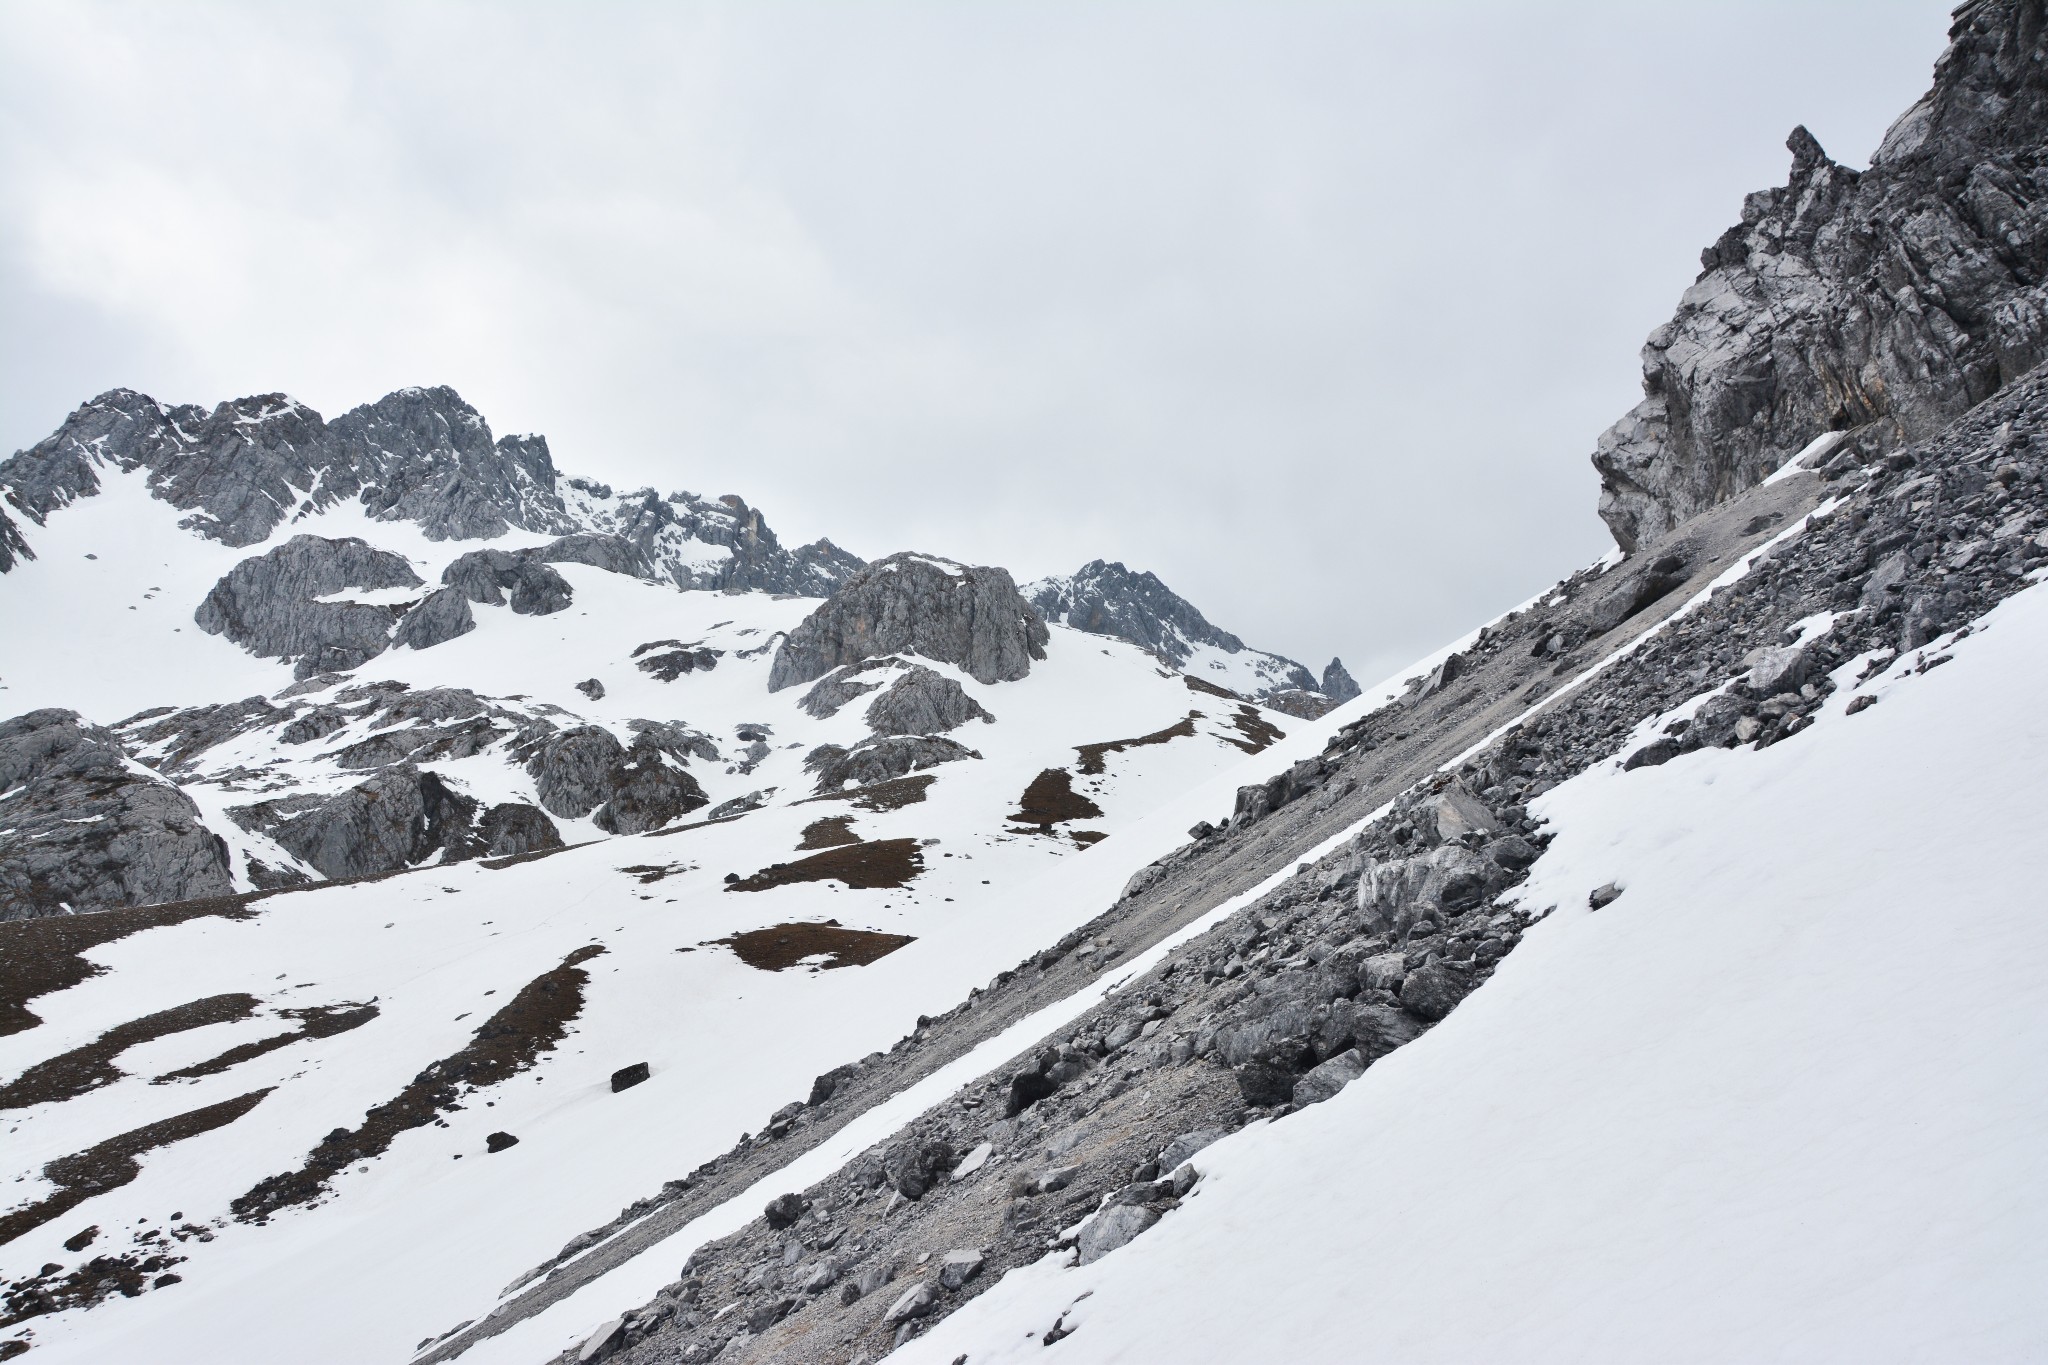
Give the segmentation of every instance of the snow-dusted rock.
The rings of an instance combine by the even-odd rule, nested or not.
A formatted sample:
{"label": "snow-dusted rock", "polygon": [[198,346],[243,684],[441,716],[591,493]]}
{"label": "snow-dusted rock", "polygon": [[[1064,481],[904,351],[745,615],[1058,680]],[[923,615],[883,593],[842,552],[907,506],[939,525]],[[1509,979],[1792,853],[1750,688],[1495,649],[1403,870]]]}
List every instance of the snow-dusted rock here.
{"label": "snow-dusted rock", "polygon": [[815,680],[841,666],[885,654],[912,653],[957,666],[982,683],[1016,680],[1028,675],[1033,660],[1043,659],[1049,635],[1044,622],[1017,590],[1008,572],[1002,568],[965,566],[906,551],[870,564],[850,577],[779,645],[768,680],[771,691]]}
{"label": "snow-dusted rock", "polygon": [[116,733],[86,724],[72,711],[42,710],[0,722],[0,921],[227,894],[233,890],[226,845],[202,823],[197,807],[184,792],[131,763]]}
{"label": "snow-dusted rock", "polygon": [[429,594],[404,615],[392,636],[392,643],[417,650],[429,648],[468,633],[476,627],[468,595],[458,588],[444,587]]}
{"label": "snow-dusted rock", "polygon": [[1140,1204],[1120,1204],[1105,1209],[1095,1216],[1083,1229],[1078,1239],[1079,1264],[1086,1265],[1127,1244],[1156,1224],[1162,1216],[1155,1208]]}
{"label": "snow-dusted rock", "polygon": [[955,729],[971,720],[991,722],[996,718],[966,693],[957,681],[924,667],[913,665],[893,682],[868,706],[865,716],[870,728],[878,735],[930,736]]}
{"label": "snow-dusted rock", "polygon": [[258,656],[296,660],[295,675],[301,679],[326,670],[348,671],[384,651],[401,610],[393,605],[344,600],[318,600],[353,589],[371,591],[422,586],[404,557],[372,547],[359,538],[330,539],[303,534],[266,553],[243,560],[218,581],[194,614],[195,623],[208,633],[222,635]]}

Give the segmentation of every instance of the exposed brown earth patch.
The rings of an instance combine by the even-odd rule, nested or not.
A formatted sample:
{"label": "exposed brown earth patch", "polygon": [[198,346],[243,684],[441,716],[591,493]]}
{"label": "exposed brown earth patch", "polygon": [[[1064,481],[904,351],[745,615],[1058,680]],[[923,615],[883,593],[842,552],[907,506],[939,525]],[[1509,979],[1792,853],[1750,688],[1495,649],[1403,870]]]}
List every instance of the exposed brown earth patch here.
{"label": "exposed brown earth patch", "polygon": [[500,1082],[533,1066],[541,1054],[553,1050],[580,1013],[588,974],[578,965],[606,951],[594,943],[571,952],[559,966],[532,980],[476,1030],[472,1041],[457,1052],[428,1066],[395,1098],[368,1111],[362,1124],[353,1130],[335,1128],[310,1154],[301,1169],[267,1178],[230,1204],[237,1219],[257,1222],[285,1206],[311,1203],[328,1190],[331,1178],[351,1164],[382,1154],[399,1134],[434,1122],[442,1112],[454,1110],[463,1093]]}
{"label": "exposed brown earth patch", "polygon": [[60,1186],[56,1193],[40,1201],[0,1216],[0,1246],[58,1217],[88,1199],[132,1182],[140,1172],[136,1158],[148,1151],[220,1128],[249,1112],[271,1091],[265,1088],[117,1135],[81,1152],[52,1161],[43,1167],[43,1176]]}
{"label": "exposed brown earth patch", "polygon": [[1248,704],[1239,707],[1232,720],[1242,739],[1227,741],[1248,754],[1256,754],[1271,746],[1275,742],[1285,737],[1284,733],[1265,719],[1255,707]]}
{"label": "exposed brown earth patch", "polygon": [[929,787],[937,778],[931,774],[920,774],[878,783],[846,792],[835,792],[807,798],[793,804],[803,804],[815,801],[846,801],[861,809],[879,813],[900,808],[924,801]]}
{"label": "exposed brown earth patch", "polygon": [[867,965],[916,940],[911,936],[847,929],[834,920],[821,923],[789,923],[751,931],[715,941],[717,945],[728,946],[748,965],[765,971],[778,972],[821,956],[830,958],[819,965],[826,969]]}
{"label": "exposed brown earth patch", "polygon": [[1184,681],[1189,690],[1226,699],[1244,700],[1239,694],[1191,675],[1184,675]]}
{"label": "exposed brown earth patch", "polygon": [[1038,826],[1040,833],[1050,833],[1054,825],[1067,821],[1098,818],[1104,813],[1091,799],[1073,790],[1071,774],[1065,768],[1052,768],[1041,771],[1026,788],[1020,800],[1020,809],[1006,818],[1013,822]]}
{"label": "exposed brown earth patch", "polygon": [[853,833],[850,827],[855,817],[846,815],[821,818],[804,828],[798,848],[802,850],[823,849],[861,843],[861,837]]}
{"label": "exposed brown earth patch", "polygon": [[239,920],[253,917],[249,903],[271,892],[255,893],[0,923],[0,1035],[22,1032],[42,1022],[27,1006],[29,999],[67,989],[105,971],[82,956],[91,949],[147,929],[174,925],[210,915]]}
{"label": "exposed brown earth patch", "polygon": [[1104,763],[1107,755],[1138,747],[1164,744],[1178,738],[1191,738],[1195,735],[1194,723],[1203,714],[1199,711],[1191,711],[1187,716],[1174,725],[1138,738],[1076,746],[1080,759],[1079,769],[1084,776],[1104,773]]}
{"label": "exposed brown earth patch", "polygon": [[641,885],[653,884],[673,875],[678,875],[695,869],[695,864],[677,863],[662,865],[636,865],[619,868],[619,871],[634,875]]}
{"label": "exposed brown earth patch", "polygon": [[792,863],[779,863],[728,883],[727,891],[762,891],[779,886],[811,881],[838,880],[852,889],[875,889],[900,887],[923,871],[923,856],[918,840],[910,838],[860,842],[822,852]]}
{"label": "exposed brown earth patch", "polygon": [[1069,832],[1075,843],[1085,848],[1100,842],[1109,836],[1104,832],[1089,830],[1077,830]]}
{"label": "exposed brown earth patch", "polygon": [[380,1013],[374,1004],[352,1004],[319,1006],[280,1011],[281,1016],[300,1020],[300,1028],[263,1039],[238,1045],[209,1060],[171,1072],[154,1080],[152,1085],[219,1074],[235,1066],[302,1040],[330,1037],[353,1030],[369,1022]]}
{"label": "exposed brown earth patch", "polygon": [[179,1032],[250,1017],[258,1005],[256,997],[242,992],[204,998],[165,1010],[111,1028],[93,1042],[37,1064],[0,1089],[0,1109],[21,1108],[39,1104],[65,1101],[120,1079],[123,1074],[113,1060],[128,1048]]}

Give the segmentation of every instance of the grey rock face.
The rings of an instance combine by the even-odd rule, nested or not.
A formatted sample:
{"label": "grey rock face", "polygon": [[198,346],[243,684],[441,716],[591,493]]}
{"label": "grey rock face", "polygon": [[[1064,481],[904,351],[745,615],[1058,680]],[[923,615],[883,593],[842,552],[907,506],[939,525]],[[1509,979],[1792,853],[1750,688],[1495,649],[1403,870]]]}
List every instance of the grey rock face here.
{"label": "grey rock face", "polygon": [[4,506],[0,506],[0,573],[10,572],[20,561],[34,558],[33,553],[23,537],[16,522],[8,514]]}
{"label": "grey rock face", "polygon": [[320,602],[318,598],[352,588],[370,590],[419,586],[422,582],[402,557],[375,549],[356,537],[336,540],[302,535],[267,553],[243,560],[219,580],[195,613],[194,620],[207,633],[220,634],[258,656],[296,660],[295,677],[304,678],[325,670],[350,670],[385,650],[392,625],[401,614],[396,607],[352,602]]}
{"label": "grey rock face", "polygon": [[[568,486],[584,498],[611,505],[595,507],[590,515],[606,530],[631,544],[646,560],[655,578],[664,578],[683,589],[758,591],[817,597],[826,596],[864,563],[825,539],[794,550],[785,550],[760,513],[732,494],[711,501],[683,491],[661,496],[652,487],[615,498],[611,488],[584,480],[568,480]],[[724,562],[707,566],[700,551],[703,544],[724,546],[732,553]]]}
{"label": "grey rock face", "polygon": [[510,606],[516,614],[543,615],[566,609],[574,599],[571,586],[563,576],[540,560],[525,554],[482,548],[457,557],[443,572],[442,583],[461,592],[471,601],[488,605],[506,605],[508,590]]}
{"label": "grey rock face", "polygon": [[943,737],[905,736],[877,736],[864,740],[849,749],[834,745],[820,745],[805,757],[805,768],[817,774],[817,791],[821,794],[840,790],[848,783],[865,786],[949,762],[981,757],[978,752]]}
{"label": "grey rock face", "polygon": [[523,803],[509,802],[492,806],[485,814],[479,827],[479,838],[486,856],[497,857],[510,856],[562,847],[564,842],[556,826],[537,807]]}
{"label": "grey rock face", "polygon": [[615,573],[643,579],[653,579],[654,572],[644,553],[627,539],[613,535],[582,532],[561,537],[547,545],[523,553],[544,563],[580,563]]}
{"label": "grey rock face", "polygon": [[0,722],[0,892],[0,921],[228,894],[233,891],[227,847],[203,825],[194,803],[173,785],[138,774],[129,764],[122,742],[113,732],[86,724],[72,711],[42,710]]}
{"label": "grey rock face", "polygon": [[950,731],[976,718],[989,724],[996,718],[967,694],[958,682],[925,667],[913,665],[868,706],[865,719],[877,735],[932,735]]}
{"label": "grey rock face", "polygon": [[1019,593],[1006,569],[957,565],[902,552],[871,564],[854,574],[780,644],[771,668],[770,691],[818,679],[837,668],[884,654],[911,653],[956,665],[984,684],[1026,677],[1033,660],[1042,659],[1049,636],[1045,623]]}
{"label": "grey rock face", "polygon": [[564,511],[556,486],[557,476],[545,440],[539,436],[507,437],[494,442],[485,419],[449,387],[403,389],[340,416],[330,426],[340,464],[359,473],[365,482],[362,504],[377,519],[415,521],[432,540],[494,538],[513,526],[530,530],[567,532],[575,528]]}
{"label": "grey rock face", "polygon": [[1084,1228],[1078,1240],[1079,1264],[1088,1264],[1127,1244],[1156,1224],[1161,1216],[1157,1210],[1141,1204],[1119,1204],[1102,1211]]}
{"label": "grey rock face", "polygon": [[300,796],[238,808],[229,813],[246,829],[266,834],[299,859],[332,880],[394,873],[443,853],[449,862],[475,856],[486,849],[475,830],[478,802],[448,787],[435,773],[401,765],[380,773],[355,787],[330,797]]}
{"label": "grey rock face", "polygon": [[1362,690],[1343,665],[1340,658],[1333,657],[1323,672],[1320,682],[1320,691],[1334,701],[1341,703],[1354,699],[1362,694]]}
{"label": "grey rock face", "polygon": [[655,743],[638,743],[628,751],[604,728],[588,725],[539,737],[523,747],[527,770],[534,779],[543,808],[560,819],[591,816],[598,827],[611,833],[630,834],[658,828],[682,814],[709,803],[699,784],[685,771],[669,765]]}
{"label": "grey rock face", "polygon": [[392,643],[417,650],[429,648],[468,633],[476,627],[467,594],[458,588],[444,587],[431,593],[404,615],[392,636]]}
{"label": "grey rock face", "polygon": [[1292,1092],[1292,1102],[1297,1108],[1325,1101],[1363,1074],[1366,1068],[1366,1058],[1355,1048],[1334,1056],[1312,1068],[1297,1081]]}
{"label": "grey rock face", "polygon": [[905,661],[892,657],[882,657],[839,668],[818,680],[799,701],[800,708],[816,719],[830,718],[851,701],[882,688],[887,679],[864,675],[884,675],[910,666]]}
{"label": "grey rock face", "polygon": [[1793,166],[1787,185],[1747,196],[1740,221],[1702,254],[1702,274],[1643,349],[1644,401],[1600,438],[1592,460],[1602,479],[1601,514],[1624,550],[1652,544],[1684,519],[1756,483],[1829,430],[1852,430],[1865,453],[1885,451],[1930,435],[2048,355],[2048,214],[2038,150],[2048,138],[2048,74],[2039,6],[2029,0],[1984,0],[1961,7],[1929,92],[1893,125],[1866,172],[1833,163],[1803,127],[1789,138]]}
{"label": "grey rock face", "polygon": [[1363,921],[1372,931],[1404,936],[1422,921],[1474,907],[1505,880],[1498,864],[1460,845],[1445,845],[1422,855],[1373,863],[1361,873],[1358,889],[1358,906]]}

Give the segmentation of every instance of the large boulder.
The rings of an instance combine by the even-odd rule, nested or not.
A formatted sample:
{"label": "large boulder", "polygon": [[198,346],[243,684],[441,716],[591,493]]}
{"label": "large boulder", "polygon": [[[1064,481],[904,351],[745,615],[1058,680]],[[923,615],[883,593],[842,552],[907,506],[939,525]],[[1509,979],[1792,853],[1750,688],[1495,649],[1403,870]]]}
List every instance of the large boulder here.
{"label": "large boulder", "polygon": [[974,719],[992,723],[995,718],[966,692],[957,681],[924,667],[913,665],[871,703],[865,713],[869,728],[879,735],[929,736],[952,730]]}
{"label": "large boulder", "polygon": [[131,763],[117,734],[84,723],[76,713],[55,709],[32,712],[0,723],[0,921],[224,895],[234,890],[226,844],[203,825],[197,807],[182,791]]}
{"label": "large boulder", "polygon": [[393,644],[417,650],[429,648],[456,638],[473,630],[475,623],[468,596],[459,588],[443,587],[430,594],[410,610],[400,622],[392,638]]}
{"label": "large boulder", "polygon": [[348,671],[383,652],[403,608],[387,604],[318,600],[352,589],[370,591],[424,586],[404,557],[374,548],[358,538],[331,539],[302,534],[271,551],[243,560],[221,578],[196,610],[194,620],[202,630],[223,636],[257,656],[296,661],[295,676],[302,679],[324,671]]}
{"label": "large boulder", "polygon": [[442,583],[459,591],[472,602],[489,605],[506,605],[508,590],[511,609],[518,614],[546,615],[568,608],[574,596],[570,584],[558,572],[529,555],[484,548],[459,556],[444,569]]}
{"label": "large boulder", "polygon": [[1371,933],[1404,936],[1420,920],[1470,910],[1500,888],[1506,880],[1502,867],[1481,853],[1459,845],[1446,844],[1425,854],[1373,863],[1362,870],[1357,893],[1358,908],[1365,928]]}
{"label": "large boulder", "polygon": [[692,775],[670,762],[659,742],[644,732],[630,751],[602,726],[586,725],[529,738],[519,747],[544,809],[558,818],[576,819],[590,816],[600,829],[617,834],[634,834],[656,829],[709,801]]}
{"label": "large boulder", "polygon": [[360,499],[369,513],[380,520],[413,520],[430,540],[488,539],[515,527],[542,532],[572,530],[557,489],[557,475],[544,437],[508,436],[494,441],[485,418],[448,387],[405,388],[342,415],[329,425],[338,463],[355,472],[365,485]]}
{"label": "large boulder", "polygon": [[449,787],[436,773],[400,764],[342,792],[325,796],[306,794],[229,810],[229,815],[246,829],[264,834],[327,878],[339,880],[387,874],[420,864],[437,855],[450,862],[476,856],[489,848],[476,829],[479,802]]}
{"label": "large boulder", "polygon": [[869,565],[852,575],[780,644],[770,670],[770,691],[817,680],[837,668],[884,654],[911,653],[955,665],[983,684],[1025,678],[1033,661],[1043,658],[1050,632],[1036,610],[1020,595],[1007,570],[994,567],[972,567],[913,553],[899,553]]}

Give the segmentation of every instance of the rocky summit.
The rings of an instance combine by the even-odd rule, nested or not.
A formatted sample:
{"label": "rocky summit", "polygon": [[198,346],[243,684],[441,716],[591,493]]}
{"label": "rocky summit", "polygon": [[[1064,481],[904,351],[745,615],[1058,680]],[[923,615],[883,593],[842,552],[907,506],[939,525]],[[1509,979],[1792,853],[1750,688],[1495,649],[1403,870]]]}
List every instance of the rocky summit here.
{"label": "rocky summit", "polygon": [[0,1359],[759,1363],[1348,1360],[2033,1360],[2048,1336],[2031,1249],[2048,1229],[2032,1139],[2048,1116],[2038,1048],[2048,1010],[2033,813],[2048,796],[2038,680],[2048,668],[2048,405],[2034,250],[2048,17],[2037,0],[1973,0],[1958,10],[1931,87],[1856,171],[1795,130],[1789,185],[1752,196],[1645,353],[1645,400],[1597,442],[1613,555],[1546,585],[1366,696],[1337,659],[1319,674],[1220,629],[1155,577],[1106,560],[1019,587],[1009,570],[905,550],[864,562],[826,540],[788,551],[749,504],[559,476],[540,437],[498,438],[450,389],[409,389],[331,421],[280,395],[180,408],[116,390],[0,467],[0,688],[17,713],[0,722],[0,1103],[13,1196],[0,1213]]}

